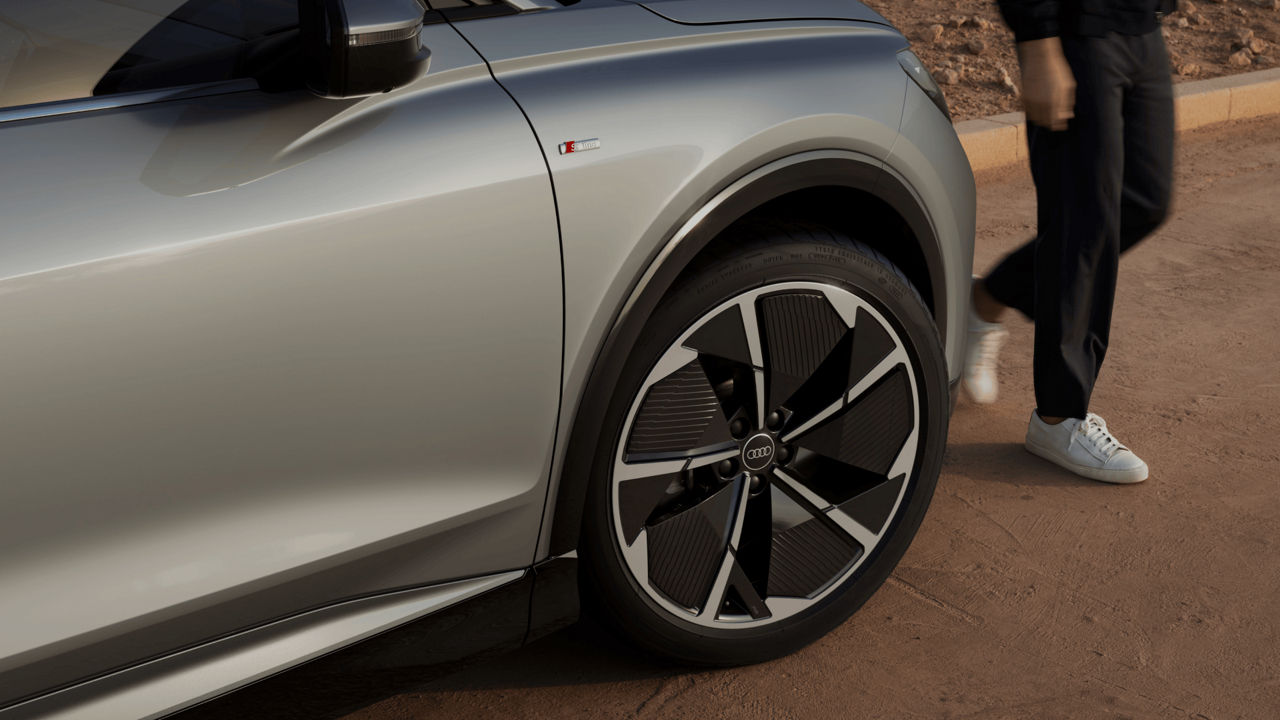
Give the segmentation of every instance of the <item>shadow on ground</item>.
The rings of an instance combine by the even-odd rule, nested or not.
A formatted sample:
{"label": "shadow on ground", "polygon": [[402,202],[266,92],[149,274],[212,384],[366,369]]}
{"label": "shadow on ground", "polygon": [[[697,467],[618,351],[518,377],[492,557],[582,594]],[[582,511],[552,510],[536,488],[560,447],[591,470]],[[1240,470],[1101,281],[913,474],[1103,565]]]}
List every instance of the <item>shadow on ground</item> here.
{"label": "shadow on ground", "polygon": [[582,620],[567,628],[515,650],[489,652],[461,660],[400,669],[357,672],[339,671],[323,660],[296,668],[178,715],[173,720],[237,720],[262,717],[305,720],[334,720],[391,697],[408,693],[508,689],[603,683],[678,675],[688,670],[659,663],[617,640],[608,630],[589,620]]}
{"label": "shadow on ground", "polygon": [[1083,478],[1029,453],[1021,442],[1006,443],[974,443],[949,445],[946,451],[943,474],[954,473],[979,478],[984,481],[1005,484],[1023,488],[1046,487],[1096,487],[1096,482]]}

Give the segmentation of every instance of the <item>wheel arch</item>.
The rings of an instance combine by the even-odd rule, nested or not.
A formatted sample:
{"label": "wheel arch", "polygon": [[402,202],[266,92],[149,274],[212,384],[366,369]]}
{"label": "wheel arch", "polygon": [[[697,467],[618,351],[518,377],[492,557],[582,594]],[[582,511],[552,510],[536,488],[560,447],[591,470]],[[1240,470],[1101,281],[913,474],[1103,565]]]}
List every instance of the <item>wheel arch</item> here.
{"label": "wheel arch", "polygon": [[[663,295],[685,271],[707,255],[723,250],[732,240],[734,226],[762,214],[778,219],[826,223],[876,249],[897,265],[917,287],[945,338],[947,313],[944,268],[936,230],[924,204],[908,183],[878,160],[854,151],[812,151],[771,162],[728,185],[702,206],[691,211],[637,279],[597,353],[571,424],[550,520],[548,555],[553,557],[576,551],[598,434],[629,350]],[[876,212],[873,219],[858,218],[855,211]]]}

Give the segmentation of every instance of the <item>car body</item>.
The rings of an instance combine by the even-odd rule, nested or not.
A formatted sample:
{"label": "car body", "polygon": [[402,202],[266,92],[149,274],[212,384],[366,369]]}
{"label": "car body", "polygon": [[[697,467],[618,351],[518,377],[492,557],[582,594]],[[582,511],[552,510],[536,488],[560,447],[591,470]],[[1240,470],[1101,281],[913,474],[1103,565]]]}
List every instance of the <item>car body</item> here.
{"label": "car body", "polygon": [[950,381],[959,377],[974,227],[973,177],[948,118],[899,65],[904,37],[854,0],[594,0],[486,5],[434,2],[420,36],[431,55],[427,71],[405,87],[369,97],[330,99],[297,87],[266,91],[245,77],[96,95],[92,91],[123,49],[189,4],[70,1],[5,5],[8,76],[0,75],[0,219],[0,718],[159,716],[471,600],[503,593],[522,598],[504,625],[518,638],[572,619],[578,542],[588,471],[583,460],[626,339],[688,264],[735,220],[771,202],[800,218],[875,230],[876,247],[918,288],[940,332]]}

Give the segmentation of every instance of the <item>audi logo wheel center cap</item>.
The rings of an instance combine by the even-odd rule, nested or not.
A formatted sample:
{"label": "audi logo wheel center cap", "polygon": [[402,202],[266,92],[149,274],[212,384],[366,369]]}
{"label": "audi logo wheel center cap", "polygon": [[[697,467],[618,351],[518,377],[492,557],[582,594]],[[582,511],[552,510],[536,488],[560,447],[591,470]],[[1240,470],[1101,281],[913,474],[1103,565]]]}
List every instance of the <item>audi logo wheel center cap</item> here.
{"label": "audi logo wheel center cap", "polygon": [[752,471],[760,471],[767,467],[774,461],[775,451],[775,442],[771,435],[764,433],[759,433],[750,438],[743,446],[742,455],[743,466]]}

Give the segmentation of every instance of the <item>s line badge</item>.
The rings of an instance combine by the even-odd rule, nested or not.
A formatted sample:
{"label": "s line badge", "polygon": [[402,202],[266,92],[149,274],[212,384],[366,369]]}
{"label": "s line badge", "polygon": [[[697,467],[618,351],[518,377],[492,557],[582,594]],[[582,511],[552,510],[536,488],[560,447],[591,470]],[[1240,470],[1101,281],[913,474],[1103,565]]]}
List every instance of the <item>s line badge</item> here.
{"label": "s line badge", "polygon": [[600,147],[600,140],[597,138],[572,141],[567,141],[559,145],[559,151],[561,155],[597,149]]}

